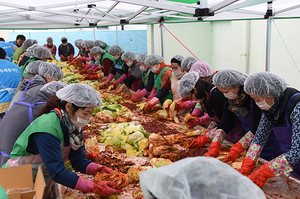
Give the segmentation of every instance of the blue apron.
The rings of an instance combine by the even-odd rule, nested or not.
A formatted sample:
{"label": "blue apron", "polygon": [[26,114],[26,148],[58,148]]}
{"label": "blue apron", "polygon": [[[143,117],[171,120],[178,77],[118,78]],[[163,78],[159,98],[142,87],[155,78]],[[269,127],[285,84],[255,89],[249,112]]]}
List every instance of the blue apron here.
{"label": "blue apron", "polygon": [[[293,97],[299,94],[300,93],[295,93],[290,99],[286,108],[286,122],[287,126],[283,127],[273,127],[273,132],[274,130],[275,135],[279,142],[284,153],[288,152],[291,148],[292,127],[289,122],[287,117],[287,113],[289,105]],[[300,177],[300,162],[298,162],[298,163],[294,165],[292,174],[296,175],[296,176]]]}
{"label": "blue apron", "polygon": [[[280,143],[278,141],[273,131],[271,131],[267,141],[260,155],[260,157],[264,159],[269,161],[277,157],[283,153],[283,152],[281,149]],[[248,115],[244,117],[238,116],[237,116],[240,121],[242,126],[245,131],[246,132],[251,131],[253,126],[253,115],[254,109],[253,105],[253,101],[251,98],[250,110],[248,111]]]}

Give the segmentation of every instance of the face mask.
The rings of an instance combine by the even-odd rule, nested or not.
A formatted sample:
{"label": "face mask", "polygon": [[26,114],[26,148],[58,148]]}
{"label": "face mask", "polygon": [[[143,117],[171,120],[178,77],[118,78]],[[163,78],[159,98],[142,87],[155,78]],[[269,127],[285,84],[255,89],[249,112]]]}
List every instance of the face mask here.
{"label": "face mask", "polygon": [[120,58],[120,56],[118,55],[116,55],[112,57],[116,60]]}
{"label": "face mask", "polygon": [[64,43],[61,45],[66,46],[67,46],[67,42],[65,45]]}
{"label": "face mask", "polygon": [[155,64],[151,69],[152,72],[155,73],[158,71],[158,66],[157,68]]}
{"label": "face mask", "polygon": [[98,56],[93,58],[96,60],[99,61],[101,58],[102,57]]}
{"label": "face mask", "polygon": [[78,128],[81,127],[81,128],[85,126],[89,123],[90,120],[85,120],[81,118],[76,114],[78,113],[75,113],[77,117],[77,121],[73,121],[74,125]]}
{"label": "face mask", "polygon": [[141,71],[146,72],[147,70],[147,69],[144,65],[140,65],[140,69]]}
{"label": "face mask", "polygon": [[130,67],[131,65],[132,67],[133,62],[130,62],[130,61],[125,64]]}
{"label": "face mask", "polygon": [[184,75],[184,71],[183,73],[180,69],[173,72],[173,73],[177,79],[179,79]]}
{"label": "face mask", "polygon": [[260,109],[265,110],[266,110],[266,111],[270,109],[271,106],[270,105],[266,103],[265,99],[261,102],[256,102],[257,105]]}
{"label": "face mask", "polygon": [[227,93],[223,93],[225,97],[232,100],[236,99],[238,95],[233,93],[233,91]]}

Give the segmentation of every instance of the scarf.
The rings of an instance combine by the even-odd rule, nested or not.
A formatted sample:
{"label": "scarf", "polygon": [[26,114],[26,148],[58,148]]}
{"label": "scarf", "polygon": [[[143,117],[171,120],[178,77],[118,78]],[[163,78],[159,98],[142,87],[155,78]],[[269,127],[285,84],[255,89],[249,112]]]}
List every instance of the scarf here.
{"label": "scarf", "polygon": [[273,124],[277,123],[277,122],[279,118],[282,113],[282,111],[280,111],[281,105],[283,101],[284,97],[284,91],[276,100],[273,104],[268,111],[264,110],[262,110],[262,113],[264,113],[268,120]]}
{"label": "scarf", "polygon": [[69,140],[71,147],[74,150],[78,150],[80,147],[84,147],[83,136],[83,134],[81,128],[78,130],[75,126],[68,114],[62,110],[61,109],[62,119],[64,123],[67,127],[68,128]]}
{"label": "scarf", "polygon": [[250,96],[248,95],[244,92],[240,93],[237,98],[233,100],[228,99],[229,104],[228,109],[232,112],[238,116],[244,117],[248,115],[248,109],[246,108],[244,104],[245,102]]}

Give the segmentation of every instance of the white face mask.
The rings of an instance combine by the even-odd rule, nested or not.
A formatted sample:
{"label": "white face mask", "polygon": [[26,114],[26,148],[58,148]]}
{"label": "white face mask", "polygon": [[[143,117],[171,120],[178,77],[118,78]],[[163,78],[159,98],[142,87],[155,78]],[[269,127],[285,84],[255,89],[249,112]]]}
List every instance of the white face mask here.
{"label": "white face mask", "polygon": [[120,58],[120,56],[118,55],[116,55],[112,57],[116,60]]}
{"label": "white face mask", "polygon": [[63,46],[67,46],[68,43],[63,44],[65,43],[62,44]]}
{"label": "white face mask", "polygon": [[130,62],[126,62],[126,65],[130,67],[132,66],[133,62],[129,61]]}
{"label": "white face mask", "polygon": [[151,69],[152,72],[155,73],[157,72],[159,67],[155,67],[158,65],[154,65]]}
{"label": "white face mask", "polygon": [[140,65],[140,69],[141,71],[146,72],[147,70],[147,69],[144,65]]}
{"label": "white face mask", "polygon": [[232,100],[236,99],[238,95],[233,93],[233,91],[227,93],[223,93],[225,97]]}
{"label": "white face mask", "polygon": [[93,58],[97,61],[99,61],[101,58],[101,56],[98,56]]}
{"label": "white face mask", "polygon": [[260,102],[256,102],[257,105],[260,109],[265,110],[266,110],[266,111],[270,109],[271,106],[270,105],[266,103],[265,98],[264,100]]}
{"label": "white face mask", "polygon": [[73,121],[74,125],[78,128],[81,127],[81,128],[85,126],[89,123],[90,120],[86,120],[81,118],[76,114],[78,113],[75,113],[77,117],[77,121]]}
{"label": "white face mask", "polygon": [[173,73],[177,79],[179,79],[183,76],[185,72],[183,72],[179,69],[180,70],[173,71]]}

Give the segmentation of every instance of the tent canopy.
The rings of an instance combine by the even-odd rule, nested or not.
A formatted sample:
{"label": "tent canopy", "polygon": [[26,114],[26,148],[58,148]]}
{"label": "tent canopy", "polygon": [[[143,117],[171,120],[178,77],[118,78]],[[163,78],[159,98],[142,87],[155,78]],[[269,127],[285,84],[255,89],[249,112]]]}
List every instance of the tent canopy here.
{"label": "tent canopy", "polygon": [[[157,23],[163,17],[166,23],[191,22],[203,21],[226,20],[257,19],[263,19],[266,13],[268,0],[202,0],[200,5],[197,4],[197,0],[106,0],[67,0],[61,1],[57,0],[47,1],[25,0],[12,0],[5,2],[0,0],[0,29],[49,29],[53,28],[57,29],[78,28],[89,28],[97,26],[108,26],[124,24],[152,24]],[[272,5],[274,18],[291,18],[300,17],[300,4],[299,0],[274,0]],[[212,16],[194,16],[196,9],[201,9],[200,13],[204,12],[204,15],[214,15]]]}

